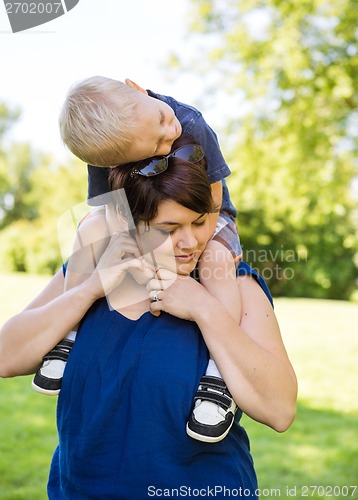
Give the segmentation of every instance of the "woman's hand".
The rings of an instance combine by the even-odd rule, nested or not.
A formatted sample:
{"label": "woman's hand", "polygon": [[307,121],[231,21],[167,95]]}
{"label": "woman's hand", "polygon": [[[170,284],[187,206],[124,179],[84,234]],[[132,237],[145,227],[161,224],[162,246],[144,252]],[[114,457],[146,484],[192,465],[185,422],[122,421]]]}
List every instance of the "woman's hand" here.
{"label": "woman's hand", "polygon": [[[121,241],[128,241],[132,240],[134,246],[132,248],[131,254],[137,258],[141,259],[140,253],[136,241],[130,234],[130,228],[128,223],[118,209],[113,203],[106,204],[106,221],[109,233],[112,236],[121,235]],[[134,265],[127,268],[127,270],[132,276],[136,282],[142,285],[146,285],[150,279],[152,279],[155,275],[153,266],[143,260],[143,265],[141,266]],[[132,234],[135,230],[134,225],[132,221]]]}
{"label": "woman's hand", "polygon": [[171,271],[164,269],[158,269],[156,278],[149,281],[147,285],[151,302],[150,307],[151,312],[155,315],[159,315],[162,310],[179,318],[187,320],[195,321],[194,314],[198,307],[202,308],[205,303],[205,296],[207,292],[204,287],[189,276],[179,275]]}
{"label": "woman's hand", "polygon": [[146,283],[148,280],[149,272],[147,263],[141,257],[135,240],[130,236],[128,232],[120,232],[112,235],[109,243],[106,249],[102,255],[92,275],[89,279],[93,293],[98,298],[108,294],[121,284],[127,272],[144,277]]}

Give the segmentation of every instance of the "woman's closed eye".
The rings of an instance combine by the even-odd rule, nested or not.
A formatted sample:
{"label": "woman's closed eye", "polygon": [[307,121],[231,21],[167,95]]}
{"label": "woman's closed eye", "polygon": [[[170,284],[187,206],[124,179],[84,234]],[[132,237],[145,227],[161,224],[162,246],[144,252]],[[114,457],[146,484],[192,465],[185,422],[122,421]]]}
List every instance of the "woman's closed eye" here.
{"label": "woman's closed eye", "polygon": [[205,224],[207,220],[206,217],[204,220],[197,222],[193,223],[193,225],[199,227],[205,225]]}
{"label": "woman's closed eye", "polygon": [[[178,227],[178,226],[171,229],[162,227],[158,227],[156,228],[161,234],[166,235],[173,235],[177,229]],[[191,224],[196,227],[200,227],[204,226],[207,220],[207,218],[204,219],[200,221],[194,222]]]}
{"label": "woman's closed eye", "polygon": [[177,228],[171,229],[161,228],[157,228],[157,232],[158,230],[161,234],[166,235],[171,235],[175,233],[173,232],[175,232]]}

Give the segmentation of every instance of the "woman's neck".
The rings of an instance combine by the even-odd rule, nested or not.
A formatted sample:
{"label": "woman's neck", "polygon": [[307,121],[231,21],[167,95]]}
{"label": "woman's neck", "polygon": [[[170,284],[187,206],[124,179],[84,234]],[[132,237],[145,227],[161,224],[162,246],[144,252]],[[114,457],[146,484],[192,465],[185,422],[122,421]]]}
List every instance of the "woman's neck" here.
{"label": "woman's neck", "polygon": [[143,314],[149,310],[149,301],[148,292],[145,286],[138,284],[128,272],[122,283],[108,295],[107,299],[110,307],[119,312],[126,317],[133,320],[138,319]]}

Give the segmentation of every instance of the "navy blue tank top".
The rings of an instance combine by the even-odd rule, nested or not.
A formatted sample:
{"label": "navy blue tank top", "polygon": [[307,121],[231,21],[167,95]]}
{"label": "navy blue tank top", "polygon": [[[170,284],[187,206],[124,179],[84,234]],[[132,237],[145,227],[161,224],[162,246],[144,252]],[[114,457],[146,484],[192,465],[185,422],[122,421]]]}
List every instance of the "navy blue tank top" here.
{"label": "navy blue tank top", "polygon": [[197,387],[208,363],[208,352],[197,324],[163,313],[158,318],[147,312],[135,322],[110,309],[105,298],[94,303],[83,320],[65,370],[57,411],[59,442],[52,461],[48,486],[49,499],[110,499],[139,500],[158,497],[177,498],[184,496],[197,496],[200,489],[206,496],[227,497],[229,489],[232,496],[239,496],[238,492],[245,489],[248,497],[255,499],[257,483],[247,435],[240,423],[241,411],[237,412],[234,425],[226,438],[218,443],[204,443],[194,440],[187,435],[185,429]]}

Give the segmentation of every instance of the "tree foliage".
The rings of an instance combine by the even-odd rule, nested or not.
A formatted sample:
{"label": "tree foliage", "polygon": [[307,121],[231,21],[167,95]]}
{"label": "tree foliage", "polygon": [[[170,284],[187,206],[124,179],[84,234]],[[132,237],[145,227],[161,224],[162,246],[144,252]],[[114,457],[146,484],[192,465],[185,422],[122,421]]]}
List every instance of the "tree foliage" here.
{"label": "tree foliage", "polygon": [[2,141],[5,134],[12,125],[18,119],[20,115],[20,111],[17,109],[10,109],[4,102],[0,102],[0,146],[2,143]]}
{"label": "tree foliage", "polygon": [[[183,63],[178,55],[171,57],[177,67],[185,67],[200,78],[201,102],[197,106],[204,111],[216,109],[226,126],[219,138],[233,173],[228,182],[233,200],[239,211],[238,222],[245,258],[264,275],[275,295],[337,298],[347,299],[357,284],[357,194],[352,191],[353,180],[357,178],[358,68],[358,0],[265,0],[191,0],[190,29],[192,34],[190,56]],[[0,102],[0,262],[9,269],[38,272],[55,270],[61,262],[56,230],[57,218],[67,209],[86,198],[86,169],[82,163],[75,161],[65,166],[54,164],[52,159],[34,152],[29,145],[15,144],[5,148],[3,137],[20,114]]]}
{"label": "tree foliage", "polygon": [[20,271],[36,273],[51,273],[57,270],[62,263],[62,259],[57,232],[57,220],[67,210],[86,199],[86,168],[82,162],[74,160],[65,166],[54,163],[49,156],[36,152],[27,144],[12,144],[6,148],[3,144],[3,136],[17,117],[4,105],[0,105],[0,142],[2,146],[0,150],[0,259],[2,271]]}
{"label": "tree foliage", "polygon": [[203,95],[220,109],[224,96],[230,103],[226,130],[220,137],[233,172],[229,184],[233,199],[239,210],[238,222],[245,258],[267,278],[271,289],[277,295],[322,297],[344,299],[349,297],[356,285],[357,273],[357,197],[352,190],[353,180],[357,176],[358,68],[358,0],[264,1],[258,0],[192,0],[191,30],[199,47],[196,52],[201,56],[183,64],[191,70],[205,76]]}

